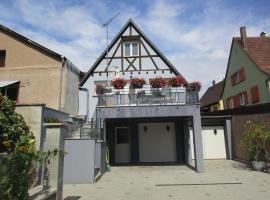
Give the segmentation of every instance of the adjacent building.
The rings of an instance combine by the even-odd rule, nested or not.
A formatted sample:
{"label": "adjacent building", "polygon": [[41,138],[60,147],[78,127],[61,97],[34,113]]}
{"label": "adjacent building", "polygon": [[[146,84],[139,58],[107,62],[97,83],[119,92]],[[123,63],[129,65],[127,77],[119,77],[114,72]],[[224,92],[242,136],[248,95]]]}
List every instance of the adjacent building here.
{"label": "adjacent building", "polygon": [[80,71],[65,57],[45,47],[2,25],[0,25],[0,87],[1,93],[20,104],[46,104],[47,107],[66,112],[73,116],[78,114],[79,93],[78,89],[79,77]]}
{"label": "adjacent building", "polygon": [[201,98],[200,100],[201,104],[201,111],[206,112],[221,110],[225,109],[224,108],[224,106],[222,98],[222,92],[224,84],[224,80],[222,81],[217,83],[216,84],[214,80],[212,86],[210,86]]}
{"label": "adjacent building", "polygon": [[267,37],[263,31],[259,37],[248,37],[246,33],[246,28],[241,26],[240,31],[241,37],[234,37],[232,41],[226,74],[224,83],[224,87],[222,93],[222,98],[225,105],[225,109],[229,109],[253,105],[262,104],[270,102],[270,37]]}

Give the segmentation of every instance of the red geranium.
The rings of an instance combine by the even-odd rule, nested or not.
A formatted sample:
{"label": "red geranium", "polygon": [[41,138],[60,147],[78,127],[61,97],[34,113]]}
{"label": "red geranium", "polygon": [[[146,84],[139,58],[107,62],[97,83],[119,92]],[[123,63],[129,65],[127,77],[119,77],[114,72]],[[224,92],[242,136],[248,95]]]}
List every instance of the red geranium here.
{"label": "red geranium", "polygon": [[133,78],[130,80],[130,86],[131,84],[133,88],[142,88],[143,86],[146,82],[143,78],[135,78],[137,77]]}
{"label": "red geranium", "polygon": [[123,89],[127,83],[127,81],[125,79],[121,78],[116,78],[111,81],[111,85],[116,89]]}
{"label": "red geranium", "polygon": [[178,87],[185,86],[186,84],[186,82],[184,78],[180,76],[176,76],[171,78],[170,78],[168,82],[169,85],[173,87]]}
{"label": "red geranium", "polygon": [[200,91],[202,86],[201,87],[201,83],[197,81],[194,81],[190,83],[189,86],[189,87],[198,91]]}
{"label": "red geranium", "polygon": [[97,84],[96,87],[96,94],[101,94],[105,93],[105,86],[102,84]]}
{"label": "red geranium", "polygon": [[150,85],[154,88],[161,88],[165,86],[166,84],[166,80],[162,77],[157,77],[155,78],[150,80]]}

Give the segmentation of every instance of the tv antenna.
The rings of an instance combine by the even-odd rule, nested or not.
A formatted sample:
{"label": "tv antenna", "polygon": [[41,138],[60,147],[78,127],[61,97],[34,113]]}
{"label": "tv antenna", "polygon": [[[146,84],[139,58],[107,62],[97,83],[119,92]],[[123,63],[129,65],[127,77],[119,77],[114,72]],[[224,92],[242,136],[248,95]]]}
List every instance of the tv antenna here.
{"label": "tv antenna", "polygon": [[107,40],[109,40],[108,36],[109,37],[108,33],[109,35],[109,25],[116,17],[120,15],[120,13],[117,13],[116,15],[111,18],[102,25],[104,27],[106,27],[106,35],[107,43],[106,52],[106,56],[107,70],[109,66],[108,57],[108,47],[109,43],[108,45],[109,41]]}

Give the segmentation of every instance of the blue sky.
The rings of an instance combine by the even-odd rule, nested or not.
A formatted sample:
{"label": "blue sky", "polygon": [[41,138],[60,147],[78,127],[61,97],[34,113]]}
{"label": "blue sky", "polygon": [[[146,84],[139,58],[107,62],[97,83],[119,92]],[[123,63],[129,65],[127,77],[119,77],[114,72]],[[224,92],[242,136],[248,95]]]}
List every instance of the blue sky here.
{"label": "blue sky", "polygon": [[233,36],[239,36],[239,30],[240,26],[246,26],[248,36],[257,36],[263,31],[270,35],[270,0],[229,0],[225,1],[217,0],[191,0],[187,1],[163,0],[143,0],[139,1],[123,0],[50,0],[0,0],[0,23],[67,57],[83,71],[87,71],[106,46],[106,41],[105,30],[101,25],[110,17],[119,12],[122,14],[111,24],[110,31],[110,40],[117,33],[129,18],[133,18],[137,25],[138,25],[189,81],[198,80],[202,82],[205,90],[214,79],[218,81],[222,80],[225,75],[225,73],[231,42]]}

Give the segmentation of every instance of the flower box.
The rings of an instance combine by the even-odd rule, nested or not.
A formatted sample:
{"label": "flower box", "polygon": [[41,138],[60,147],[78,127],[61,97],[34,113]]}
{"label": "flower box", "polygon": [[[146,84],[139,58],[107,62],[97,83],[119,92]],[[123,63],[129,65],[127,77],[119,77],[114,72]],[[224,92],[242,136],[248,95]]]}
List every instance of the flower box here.
{"label": "flower box", "polygon": [[130,84],[133,89],[138,89],[143,87],[143,85],[147,82],[142,78],[133,78],[130,80]]}
{"label": "flower box", "polygon": [[157,77],[153,79],[150,79],[150,84],[152,87],[153,88],[161,88],[165,87],[166,83],[166,80],[162,77]]}
{"label": "flower box", "polygon": [[177,76],[170,78],[168,82],[168,86],[169,85],[172,87],[182,87],[186,86],[187,83],[186,82],[184,78],[180,76]]}
{"label": "flower box", "polygon": [[115,89],[123,89],[127,83],[127,81],[125,79],[121,78],[116,78],[112,80],[111,83],[111,84],[114,88]]}

